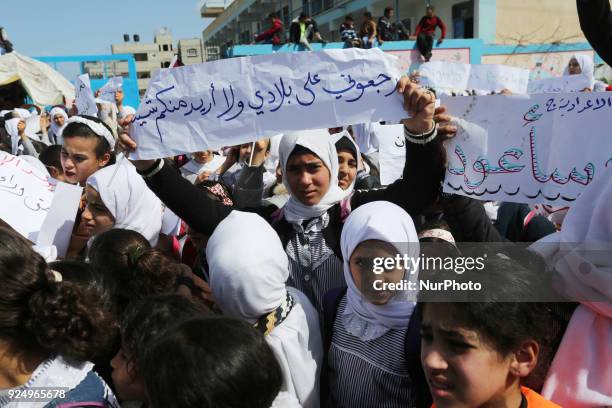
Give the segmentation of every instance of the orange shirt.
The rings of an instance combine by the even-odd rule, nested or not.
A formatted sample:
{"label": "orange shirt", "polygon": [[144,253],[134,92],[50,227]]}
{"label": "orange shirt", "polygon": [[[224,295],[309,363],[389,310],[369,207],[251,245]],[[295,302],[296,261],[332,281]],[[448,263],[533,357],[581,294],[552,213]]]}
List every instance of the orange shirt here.
{"label": "orange shirt", "polygon": [[[560,408],[562,407],[552,402],[547,400],[536,392],[527,387],[521,386],[521,393],[525,396],[527,403],[527,408]],[[431,408],[435,408],[435,404],[433,403]]]}

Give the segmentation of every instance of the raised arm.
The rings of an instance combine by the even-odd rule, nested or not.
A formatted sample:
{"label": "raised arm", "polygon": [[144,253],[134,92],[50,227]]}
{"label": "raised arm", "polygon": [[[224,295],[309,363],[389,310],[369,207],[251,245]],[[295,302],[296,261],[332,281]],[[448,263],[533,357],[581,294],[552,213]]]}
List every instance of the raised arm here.
{"label": "raised arm", "polygon": [[351,202],[353,207],[372,201],[384,200],[392,202],[400,206],[414,217],[432,205],[434,201],[438,196],[444,175],[446,154],[442,143],[444,135],[453,134],[457,130],[449,125],[444,125],[439,128],[435,126],[436,120],[444,123],[450,120],[443,108],[434,109],[435,98],[431,92],[412,83],[405,76],[398,84],[398,92],[404,94],[404,106],[412,118],[404,121],[406,152],[406,160],[402,178],[384,188],[367,191],[356,191]]}

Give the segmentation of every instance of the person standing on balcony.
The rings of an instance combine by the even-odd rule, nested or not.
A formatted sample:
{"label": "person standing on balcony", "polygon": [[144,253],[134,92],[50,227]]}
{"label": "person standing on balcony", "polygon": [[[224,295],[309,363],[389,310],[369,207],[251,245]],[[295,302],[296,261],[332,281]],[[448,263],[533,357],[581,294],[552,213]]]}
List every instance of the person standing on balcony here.
{"label": "person standing on balcony", "polygon": [[426,9],[426,15],[422,17],[416,28],[415,36],[419,50],[427,63],[432,58],[432,51],[436,28],[439,27],[441,31],[441,35],[436,44],[438,47],[443,41],[446,34],[446,27],[443,21],[439,17],[435,15],[435,8],[429,4]]}
{"label": "person standing on balcony", "polygon": [[361,27],[360,36],[362,40],[363,48],[368,49],[377,46],[377,29],[376,24],[372,16],[372,13],[368,11],[364,13],[364,21]]}
{"label": "person standing on balcony", "polygon": [[281,45],[281,36],[283,32],[283,25],[277,13],[272,12],[269,16],[269,20],[272,26],[267,30],[255,37],[255,42],[264,44]]}

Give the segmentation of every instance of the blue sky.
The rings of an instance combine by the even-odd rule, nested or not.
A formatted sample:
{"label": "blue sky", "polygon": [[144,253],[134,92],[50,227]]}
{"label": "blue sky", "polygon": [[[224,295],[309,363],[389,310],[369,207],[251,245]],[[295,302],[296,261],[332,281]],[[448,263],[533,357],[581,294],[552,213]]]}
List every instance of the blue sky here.
{"label": "blue sky", "polygon": [[201,19],[199,12],[200,0],[105,0],[101,1],[81,0],[62,0],[54,2],[38,0],[12,0],[3,2],[0,17],[0,25],[6,28],[10,41],[14,44],[16,51],[29,56],[110,54],[110,44],[123,42],[123,33],[139,34],[142,42],[152,42],[154,33],[161,27],[168,27],[175,39],[201,37],[202,31],[210,19]]}

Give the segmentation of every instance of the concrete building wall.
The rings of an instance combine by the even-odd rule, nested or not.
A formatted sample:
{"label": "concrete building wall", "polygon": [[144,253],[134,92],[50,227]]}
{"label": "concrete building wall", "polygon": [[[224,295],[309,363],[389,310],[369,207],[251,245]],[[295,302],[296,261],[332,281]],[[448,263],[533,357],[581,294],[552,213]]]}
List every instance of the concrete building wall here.
{"label": "concrete building wall", "polygon": [[197,38],[191,39],[183,39],[179,40],[177,46],[179,55],[183,64],[188,65],[204,62],[204,52],[201,39]]}
{"label": "concrete building wall", "polygon": [[496,19],[496,29],[495,44],[530,44],[559,42],[564,43],[582,42],[586,40],[580,28],[576,8],[576,0],[497,0],[496,5],[497,14]]}

